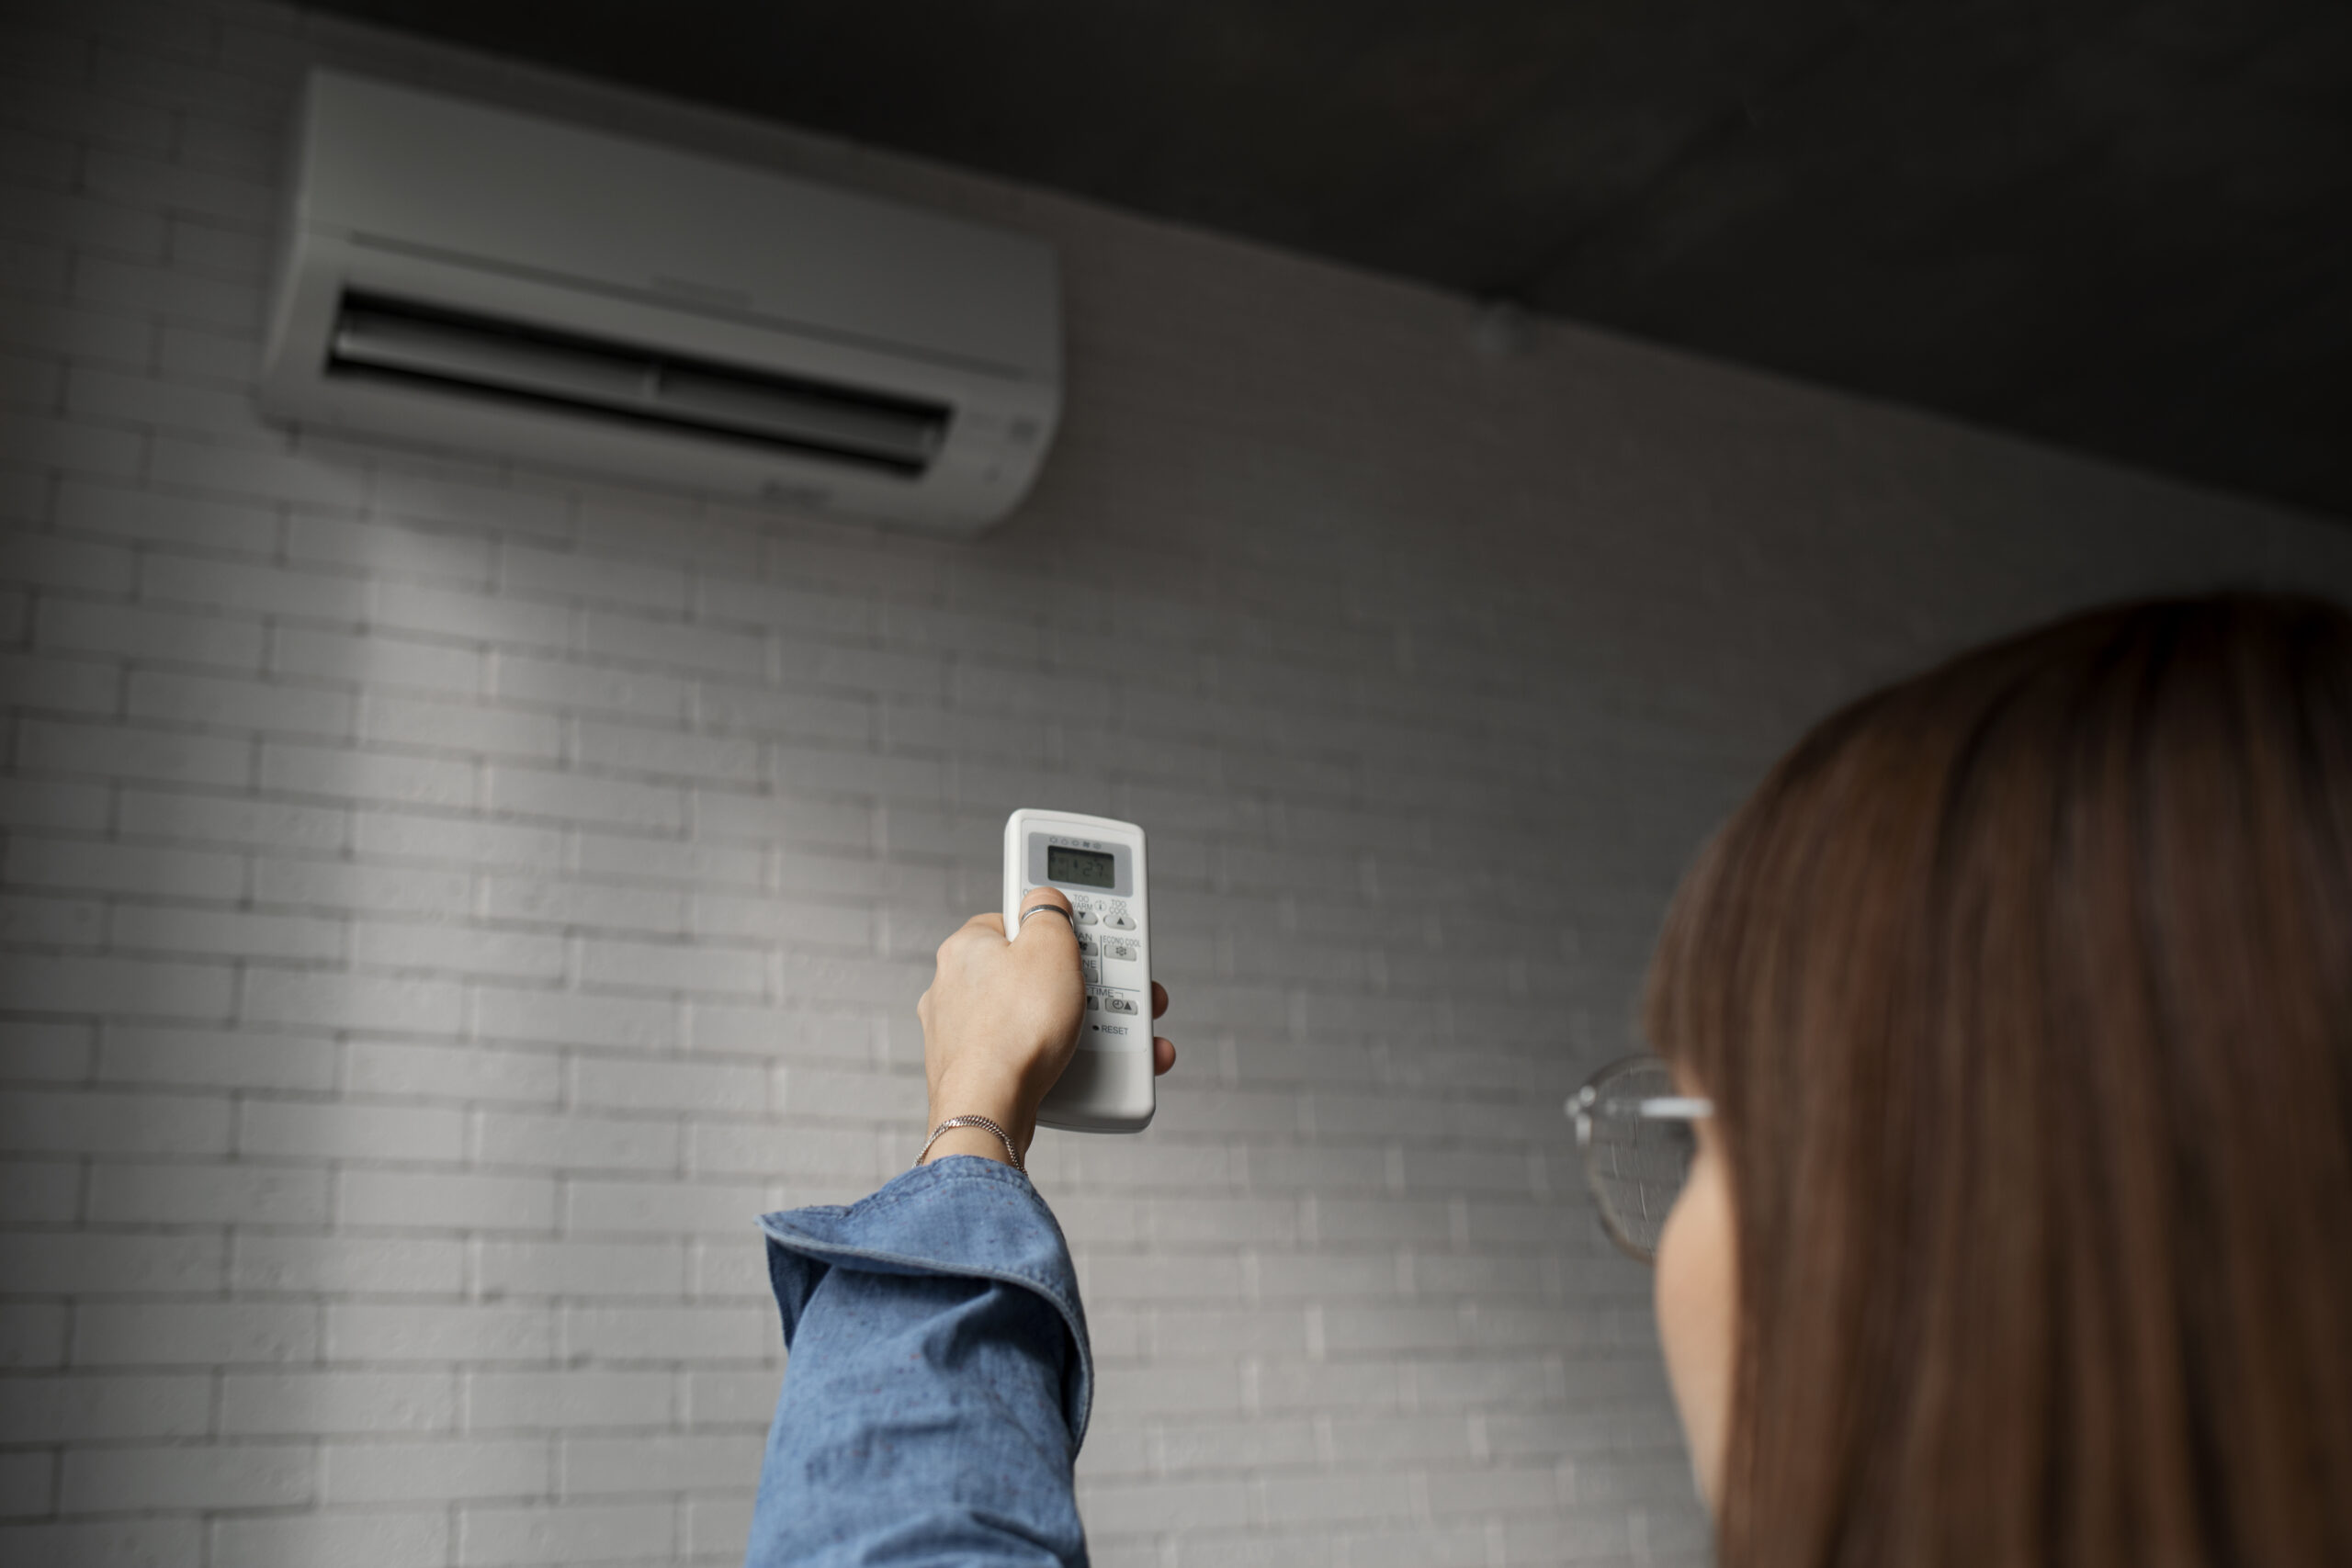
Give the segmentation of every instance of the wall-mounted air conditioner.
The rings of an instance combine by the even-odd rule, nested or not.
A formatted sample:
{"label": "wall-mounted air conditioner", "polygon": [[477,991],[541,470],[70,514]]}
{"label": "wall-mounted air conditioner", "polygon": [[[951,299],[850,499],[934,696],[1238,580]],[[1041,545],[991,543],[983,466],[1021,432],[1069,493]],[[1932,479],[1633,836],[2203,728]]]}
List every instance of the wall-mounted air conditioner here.
{"label": "wall-mounted air conditioner", "polygon": [[1044,243],[745,166],[334,73],[315,72],[304,87],[260,396],[265,410],[297,423],[390,436],[728,492],[773,496],[837,513],[968,533],[1001,516],[1029,487],[1057,425],[1061,392],[1057,264]]}

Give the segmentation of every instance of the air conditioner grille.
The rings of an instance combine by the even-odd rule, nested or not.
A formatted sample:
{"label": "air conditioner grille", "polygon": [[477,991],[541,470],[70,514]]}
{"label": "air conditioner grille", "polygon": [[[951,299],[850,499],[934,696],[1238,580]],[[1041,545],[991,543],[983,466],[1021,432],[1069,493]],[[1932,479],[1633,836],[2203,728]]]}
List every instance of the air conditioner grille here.
{"label": "air conditioner grille", "polygon": [[456,313],[369,295],[345,294],[328,344],[328,372],[333,377],[399,381],[503,400],[568,409],[581,414],[823,457],[915,478],[925,472],[944,442],[953,411],[948,405],[784,377],[493,319]]}

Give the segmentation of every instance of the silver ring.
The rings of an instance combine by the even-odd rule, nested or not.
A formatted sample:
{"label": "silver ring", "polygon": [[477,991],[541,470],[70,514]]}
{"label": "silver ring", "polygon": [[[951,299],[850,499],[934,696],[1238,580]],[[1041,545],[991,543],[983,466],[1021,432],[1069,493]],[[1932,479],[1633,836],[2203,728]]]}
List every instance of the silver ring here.
{"label": "silver ring", "polygon": [[1016,922],[1016,930],[1025,925],[1026,919],[1040,912],[1051,912],[1061,916],[1070,923],[1074,932],[1074,920],[1068,910],[1059,906],[1048,905],[1042,905],[1034,907],[1022,912]]}

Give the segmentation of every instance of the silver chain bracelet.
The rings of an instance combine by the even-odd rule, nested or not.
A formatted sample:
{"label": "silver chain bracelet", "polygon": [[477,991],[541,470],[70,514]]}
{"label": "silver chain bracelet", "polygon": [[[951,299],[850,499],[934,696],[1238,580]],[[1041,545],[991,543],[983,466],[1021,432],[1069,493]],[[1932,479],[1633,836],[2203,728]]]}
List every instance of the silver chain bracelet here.
{"label": "silver chain bracelet", "polygon": [[1009,1133],[990,1118],[976,1114],[966,1114],[949,1118],[937,1124],[913,1163],[919,1168],[939,1137],[953,1129],[963,1127],[978,1127],[992,1133],[1003,1142],[1009,1162],[1015,1170],[1025,1173],[1021,1156]]}

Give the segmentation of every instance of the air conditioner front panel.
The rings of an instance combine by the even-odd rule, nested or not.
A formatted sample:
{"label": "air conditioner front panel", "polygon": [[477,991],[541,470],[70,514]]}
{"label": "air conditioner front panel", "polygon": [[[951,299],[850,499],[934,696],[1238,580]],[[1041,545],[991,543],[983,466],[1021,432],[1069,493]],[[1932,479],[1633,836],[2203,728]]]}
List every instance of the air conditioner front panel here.
{"label": "air conditioner front panel", "polygon": [[314,163],[309,226],[463,256],[797,325],[805,331],[1024,376],[1058,373],[1058,291],[1050,250],[1035,240],[757,168],[457,99],[323,72],[314,76],[309,100]]}
{"label": "air conditioner front panel", "polygon": [[[985,525],[1015,504],[1033,479],[1058,411],[1055,389],[925,366],[916,378],[901,360],[835,344],[805,345],[788,337],[594,297],[578,297],[501,275],[382,254],[311,235],[292,258],[297,276],[280,296],[260,392],[266,409],[300,424],[361,433],[751,497],[781,496],[834,513],[961,531]],[[337,323],[351,299],[414,302],[622,344],[655,344],[728,366],[792,365],[794,371],[944,408],[942,443],[918,476],[673,429],[636,428],[557,408],[465,394],[444,386],[339,375],[333,368]]]}
{"label": "air conditioner front panel", "polygon": [[[486,209],[447,219],[421,243],[398,209],[338,183],[333,171],[352,160],[320,131],[350,80],[314,79],[290,205],[258,397],[266,411],[293,423],[734,494],[780,496],[831,513],[964,533],[986,525],[1015,504],[1033,481],[1059,416],[1058,327],[1005,337],[944,329],[925,309],[854,310],[822,288],[797,298],[773,283],[753,310],[593,276],[613,268],[574,261],[570,274],[520,263]],[[797,233],[813,273],[856,271],[858,236]],[[1050,259],[1017,289],[994,295],[997,326],[1023,316],[1008,299],[1052,294]],[[598,230],[575,211],[566,218],[584,247]],[[474,240],[493,254],[465,255],[449,243]],[[448,102],[431,98],[417,112],[431,121]],[[1037,258],[1034,241],[1003,253]],[[724,164],[727,179],[759,175]]]}

